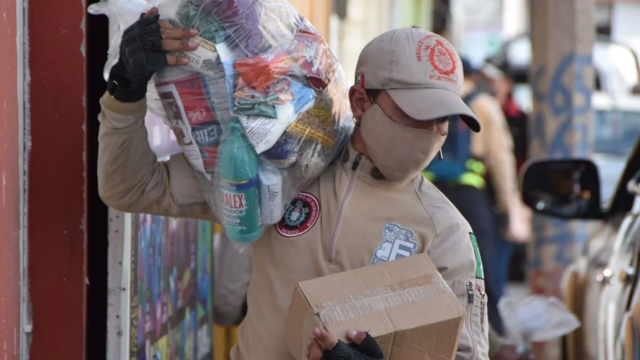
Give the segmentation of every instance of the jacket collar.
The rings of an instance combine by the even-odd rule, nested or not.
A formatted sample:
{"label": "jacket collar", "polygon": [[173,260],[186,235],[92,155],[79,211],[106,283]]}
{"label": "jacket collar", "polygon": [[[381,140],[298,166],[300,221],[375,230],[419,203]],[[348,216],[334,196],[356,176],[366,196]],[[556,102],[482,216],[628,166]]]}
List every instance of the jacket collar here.
{"label": "jacket collar", "polygon": [[[387,180],[370,159],[357,151],[349,141],[347,146],[343,150],[341,155],[338,160],[340,168],[347,174],[350,174],[357,170],[359,179],[369,184],[381,186],[395,186],[404,185],[415,180],[415,178],[404,181],[393,181]],[[419,173],[416,177],[422,176]]]}

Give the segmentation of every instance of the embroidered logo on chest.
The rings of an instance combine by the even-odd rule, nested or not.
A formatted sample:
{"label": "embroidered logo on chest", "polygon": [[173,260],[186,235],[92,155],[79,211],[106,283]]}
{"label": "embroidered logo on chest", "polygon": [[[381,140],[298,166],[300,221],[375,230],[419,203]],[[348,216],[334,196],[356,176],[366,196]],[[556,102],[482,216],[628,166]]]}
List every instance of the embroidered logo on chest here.
{"label": "embroidered logo on chest", "polygon": [[310,193],[302,192],[292,201],[285,211],[283,218],[275,225],[277,233],[281,236],[290,238],[300,236],[310,231],[316,223],[320,215],[320,204],[317,198]]}
{"label": "embroidered logo on chest", "polygon": [[419,245],[415,238],[415,233],[412,229],[403,227],[395,223],[389,223],[384,226],[382,233],[383,233],[382,241],[377,249],[375,249],[371,263],[373,265],[385,262],[397,260],[403,258],[409,257],[414,255]]}

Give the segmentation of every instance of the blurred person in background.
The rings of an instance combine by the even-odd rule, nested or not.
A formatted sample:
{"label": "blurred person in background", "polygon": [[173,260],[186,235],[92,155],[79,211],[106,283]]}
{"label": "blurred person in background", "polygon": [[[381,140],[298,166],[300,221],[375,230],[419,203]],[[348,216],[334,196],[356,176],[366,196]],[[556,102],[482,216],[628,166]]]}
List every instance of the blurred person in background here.
{"label": "blurred person in background", "polygon": [[516,161],[516,168],[518,173],[528,158],[528,116],[517,103],[513,95],[513,82],[502,70],[491,64],[486,63],[478,71],[477,79],[488,84],[489,92],[494,95],[501,107],[509,128],[513,141],[513,148]]}
{"label": "blurred person in background", "polygon": [[[512,137],[500,104],[496,98],[478,87],[478,72],[466,59],[462,59],[465,78],[463,86],[462,97],[476,115],[483,129],[482,133],[472,133],[463,127],[457,119],[452,119],[448,138],[443,147],[440,159],[431,163],[423,173],[425,177],[433,182],[441,191],[459,210],[470,224],[476,235],[484,267],[486,286],[488,297],[488,313],[490,324],[498,335],[504,335],[505,331],[497,306],[505,291],[513,247],[512,242],[525,243],[531,238],[531,213],[522,203],[517,189],[516,168]],[[506,241],[500,234],[489,191],[489,186],[493,188],[497,205],[502,213],[506,214]]]}
{"label": "blurred person in background", "polygon": [[[499,67],[487,62],[479,68],[476,78],[478,86],[495,97],[501,107],[508,124],[514,144],[513,149],[516,162],[516,171],[519,172],[524,164],[528,159],[528,115],[517,102],[514,95],[514,87],[513,74],[508,67]],[[523,243],[513,247],[509,272],[509,280],[522,281],[526,279],[525,271],[526,247]],[[498,223],[499,235],[505,237],[508,232],[508,214],[504,213],[497,201],[496,194],[491,181],[488,185],[489,194]]]}

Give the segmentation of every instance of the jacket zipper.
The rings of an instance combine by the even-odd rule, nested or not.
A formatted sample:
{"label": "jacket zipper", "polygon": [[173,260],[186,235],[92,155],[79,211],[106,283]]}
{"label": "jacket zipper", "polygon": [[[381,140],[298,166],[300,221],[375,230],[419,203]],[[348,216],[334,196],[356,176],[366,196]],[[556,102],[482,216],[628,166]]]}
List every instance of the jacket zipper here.
{"label": "jacket zipper", "polygon": [[341,198],[342,199],[338,208],[338,211],[334,220],[334,224],[330,244],[329,262],[334,263],[336,259],[337,244],[337,240],[346,210],[352,196],[356,183],[358,173],[357,172],[363,154],[358,153],[352,165],[352,170],[347,187]]}
{"label": "jacket zipper", "polygon": [[465,322],[469,334],[471,349],[471,353],[469,358],[470,360],[477,359],[478,355],[477,350],[477,343],[475,338],[473,335],[473,327],[472,325],[473,311],[475,299],[474,285],[470,280],[467,284],[468,299],[467,314],[467,318]]}
{"label": "jacket zipper", "polygon": [[[481,301],[481,329],[484,334],[485,330],[485,325],[484,321],[485,317],[486,306],[484,301]],[[483,289],[478,286],[476,286],[476,291],[477,289],[481,296],[481,300],[484,300],[486,293]]]}

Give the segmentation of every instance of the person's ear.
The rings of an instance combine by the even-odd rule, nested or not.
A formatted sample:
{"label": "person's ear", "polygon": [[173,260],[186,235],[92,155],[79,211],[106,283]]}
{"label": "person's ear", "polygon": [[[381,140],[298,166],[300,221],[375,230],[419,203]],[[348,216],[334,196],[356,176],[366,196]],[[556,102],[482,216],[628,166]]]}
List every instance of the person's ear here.
{"label": "person's ear", "polygon": [[371,105],[366,93],[365,89],[360,86],[356,85],[351,87],[349,94],[350,104],[353,115],[356,120],[360,120],[363,114]]}

